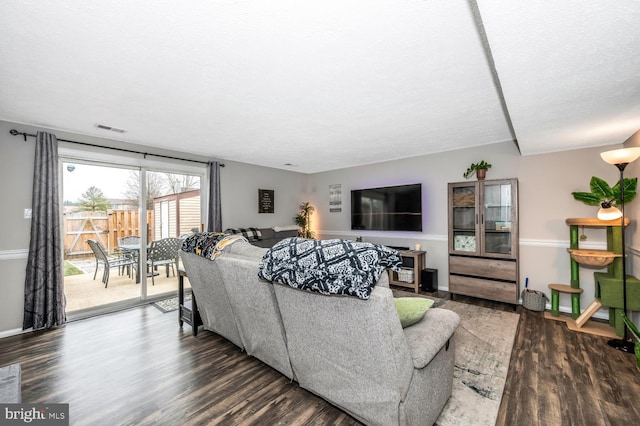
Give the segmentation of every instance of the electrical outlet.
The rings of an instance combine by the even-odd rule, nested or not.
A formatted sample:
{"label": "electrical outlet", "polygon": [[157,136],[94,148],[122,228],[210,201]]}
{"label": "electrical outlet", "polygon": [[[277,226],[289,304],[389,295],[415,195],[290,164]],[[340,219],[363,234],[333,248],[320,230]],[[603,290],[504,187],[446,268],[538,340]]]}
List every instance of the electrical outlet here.
{"label": "electrical outlet", "polygon": [[27,219],[31,219],[32,217],[32,209],[26,208],[28,209],[24,209],[24,218]]}

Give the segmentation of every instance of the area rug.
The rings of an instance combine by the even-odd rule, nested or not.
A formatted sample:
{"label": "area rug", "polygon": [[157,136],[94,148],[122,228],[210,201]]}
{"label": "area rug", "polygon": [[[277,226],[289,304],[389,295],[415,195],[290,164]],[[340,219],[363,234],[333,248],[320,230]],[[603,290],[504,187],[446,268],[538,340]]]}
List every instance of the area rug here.
{"label": "area rug", "polygon": [[[178,309],[178,297],[174,297],[154,302],[151,304],[164,313],[165,313],[174,311]],[[185,301],[191,300],[191,294],[185,294]]]}
{"label": "area rug", "polygon": [[[520,314],[430,297],[437,302],[433,306],[454,311],[460,316],[461,322],[454,336],[456,353],[452,395],[436,422],[437,426],[449,426],[484,425],[491,426],[495,425],[506,380],[510,359]],[[421,296],[394,289],[394,297]]]}
{"label": "area rug", "polygon": [[452,310],[460,315],[461,321],[454,338],[456,345],[454,378],[452,395],[436,423],[440,426],[469,425],[495,425],[506,380],[510,359],[519,319],[519,314],[450,301],[445,301],[441,308]]}

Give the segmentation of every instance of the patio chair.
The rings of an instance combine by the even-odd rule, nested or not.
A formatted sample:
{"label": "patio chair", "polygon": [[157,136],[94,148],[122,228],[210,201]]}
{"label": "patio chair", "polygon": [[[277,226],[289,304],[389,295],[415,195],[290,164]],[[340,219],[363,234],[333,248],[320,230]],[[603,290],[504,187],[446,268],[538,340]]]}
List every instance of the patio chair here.
{"label": "patio chair", "polygon": [[147,263],[151,268],[152,285],[155,285],[153,271],[157,269],[158,266],[165,265],[167,278],[169,275],[169,268],[171,268],[173,272],[173,276],[176,276],[175,271],[178,265],[179,250],[183,241],[178,238],[166,238],[152,241],[147,254]]}
{"label": "patio chair", "polygon": [[118,267],[127,267],[130,277],[132,276],[131,267],[135,268],[136,263],[132,256],[128,255],[125,255],[117,257],[111,257],[107,255],[105,250],[99,242],[95,240],[86,240],[94,254],[96,261],[96,268],[93,279],[95,280],[100,264],[103,264],[103,273],[102,282],[105,284],[105,288],[107,288],[111,268]]}
{"label": "patio chair", "polygon": [[130,255],[137,263],[139,250],[131,250],[120,246],[127,245],[131,246],[135,245],[140,246],[141,242],[141,236],[130,235],[132,236],[127,236],[117,239],[118,243],[118,249],[121,253],[125,255]]}

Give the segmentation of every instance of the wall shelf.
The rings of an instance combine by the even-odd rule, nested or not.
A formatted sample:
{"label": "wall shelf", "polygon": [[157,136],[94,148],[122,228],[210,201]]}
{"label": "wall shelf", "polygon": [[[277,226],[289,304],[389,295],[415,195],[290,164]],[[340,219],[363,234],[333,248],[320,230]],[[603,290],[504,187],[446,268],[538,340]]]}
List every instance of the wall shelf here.
{"label": "wall shelf", "polygon": [[397,272],[388,269],[389,277],[389,284],[392,285],[412,288],[417,294],[419,292],[421,281],[421,272],[425,265],[426,251],[409,250],[407,251],[400,251],[400,255],[404,258],[413,258],[411,264],[414,265],[410,268],[401,268],[406,270],[411,269],[413,277],[412,281],[404,281],[400,280]]}

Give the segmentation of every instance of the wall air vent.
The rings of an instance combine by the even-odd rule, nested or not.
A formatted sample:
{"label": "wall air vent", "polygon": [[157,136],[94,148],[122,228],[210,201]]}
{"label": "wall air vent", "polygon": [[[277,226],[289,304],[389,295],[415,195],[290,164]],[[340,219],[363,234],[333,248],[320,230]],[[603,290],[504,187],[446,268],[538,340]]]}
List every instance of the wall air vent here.
{"label": "wall air vent", "polygon": [[95,127],[99,129],[111,131],[119,133],[126,133],[126,130],[100,124],[96,124]]}

